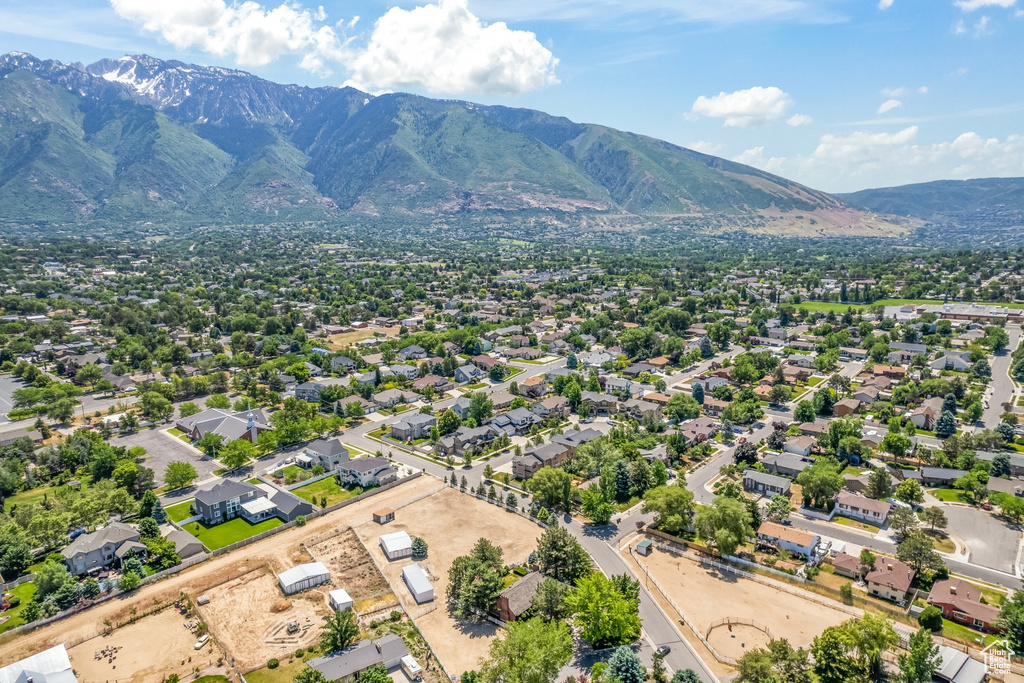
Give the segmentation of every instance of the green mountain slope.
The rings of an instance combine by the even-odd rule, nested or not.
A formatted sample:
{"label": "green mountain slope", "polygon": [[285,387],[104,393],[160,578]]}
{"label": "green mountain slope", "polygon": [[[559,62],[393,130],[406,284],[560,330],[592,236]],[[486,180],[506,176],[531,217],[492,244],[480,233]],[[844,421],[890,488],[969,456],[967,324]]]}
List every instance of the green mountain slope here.
{"label": "green mountain slope", "polygon": [[957,181],[939,181],[886,188],[870,189],[838,196],[852,204],[875,211],[927,219],[939,216],[997,209],[1016,212],[1024,212],[1024,178],[986,178]]}

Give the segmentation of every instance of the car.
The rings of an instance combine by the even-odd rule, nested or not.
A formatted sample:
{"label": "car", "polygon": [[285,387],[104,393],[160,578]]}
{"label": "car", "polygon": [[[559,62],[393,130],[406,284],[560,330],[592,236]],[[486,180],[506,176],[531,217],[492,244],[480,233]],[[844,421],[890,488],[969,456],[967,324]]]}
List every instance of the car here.
{"label": "car", "polygon": [[672,649],[667,645],[662,645],[655,650],[655,654],[661,655],[663,656],[668,654]]}
{"label": "car", "polygon": [[745,437],[741,437],[738,441],[739,444],[743,444],[746,443],[746,439]]}
{"label": "car", "polygon": [[610,419],[606,423],[612,426],[616,426],[617,424],[616,420]]}
{"label": "car", "polygon": [[986,501],[987,502],[982,503],[982,508],[987,511],[992,509],[992,507],[990,503]]}
{"label": "car", "polygon": [[739,434],[743,432],[742,431],[739,427],[734,427],[733,429],[733,433],[735,434]]}
{"label": "car", "polygon": [[590,424],[594,422],[594,418],[590,417],[588,417],[583,421],[585,425],[586,424]]}
{"label": "car", "polygon": [[754,423],[754,427],[759,429],[764,427],[765,425],[763,422],[759,421]]}

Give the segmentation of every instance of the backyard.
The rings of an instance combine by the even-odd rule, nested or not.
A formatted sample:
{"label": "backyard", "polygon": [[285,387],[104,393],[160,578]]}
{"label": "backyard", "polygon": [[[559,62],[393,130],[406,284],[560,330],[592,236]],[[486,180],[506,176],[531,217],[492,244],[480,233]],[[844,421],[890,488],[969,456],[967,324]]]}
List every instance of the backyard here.
{"label": "backyard", "polygon": [[179,522],[192,516],[191,508],[192,504],[190,500],[182,503],[176,504],[165,509],[168,518],[175,522]]}
{"label": "backyard", "polygon": [[5,619],[0,625],[0,633],[12,628],[22,625],[27,622],[20,616],[35,594],[36,590],[35,583],[27,582],[16,587],[10,591],[13,597],[19,598],[21,602],[18,606],[0,613],[0,619]]}
{"label": "backyard", "polygon": [[[323,507],[330,506],[356,496],[363,492],[362,488],[356,487],[351,490],[346,490],[339,485],[336,477],[331,476],[291,490],[292,493],[315,505]],[[326,505],[321,505],[321,500],[326,497]]]}
{"label": "backyard", "polygon": [[263,521],[254,525],[239,516],[229,521],[209,528],[200,522],[193,522],[183,526],[182,528],[195,536],[211,551],[230,545],[281,525],[282,521],[276,518]]}

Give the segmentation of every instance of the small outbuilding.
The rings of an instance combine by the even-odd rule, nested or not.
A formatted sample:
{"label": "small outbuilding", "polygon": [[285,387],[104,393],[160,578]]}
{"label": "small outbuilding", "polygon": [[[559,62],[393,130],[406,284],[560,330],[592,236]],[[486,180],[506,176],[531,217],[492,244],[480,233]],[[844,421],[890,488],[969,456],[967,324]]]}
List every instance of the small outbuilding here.
{"label": "small outbuilding", "polygon": [[650,555],[653,545],[650,539],[644,539],[637,543],[636,548],[637,553],[643,556],[647,556]]}
{"label": "small outbuilding", "polygon": [[403,579],[417,603],[418,604],[434,600],[434,588],[426,574],[419,566],[414,563],[403,568]]}
{"label": "small outbuilding", "polygon": [[390,508],[384,508],[372,513],[373,521],[381,525],[389,523],[395,519],[395,511]]}
{"label": "small outbuilding", "polygon": [[343,611],[353,609],[353,600],[344,588],[330,591],[329,596],[329,601],[332,608],[337,611]]}
{"label": "small outbuilding", "polygon": [[279,583],[283,592],[288,595],[325,583],[330,581],[330,573],[326,566],[320,562],[313,562],[296,566],[279,574]]}
{"label": "small outbuilding", "polygon": [[380,546],[387,558],[392,561],[407,557],[411,557],[412,553],[412,540],[406,531],[399,531],[393,533],[382,535],[379,539]]}

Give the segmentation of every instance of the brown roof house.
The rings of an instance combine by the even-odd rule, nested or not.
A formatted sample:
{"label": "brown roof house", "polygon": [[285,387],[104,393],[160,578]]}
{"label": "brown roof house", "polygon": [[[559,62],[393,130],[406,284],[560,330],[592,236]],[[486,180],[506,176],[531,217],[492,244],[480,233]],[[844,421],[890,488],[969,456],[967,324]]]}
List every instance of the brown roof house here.
{"label": "brown roof house", "polygon": [[908,565],[896,559],[879,555],[875,561],[874,566],[865,576],[869,594],[885,599],[899,602],[905,599],[915,575],[915,571]]}
{"label": "brown roof house", "polygon": [[545,577],[541,572],[531,572],[514,583],[499,594],[496,605],[496,610],[500,619],[507,622],[516,620],[530,609],[540,584],[544,581]]}
{"label": "brown roof house", "polygon": [[1002,630],[998,623],[1000,609],[997,607],[981,603],[981,591],[975,586],[960,579],[953,578],[939,581],[934,584],[928,598],[928,603],[940,607],[943,617],[964,624],[969,625],[984,631],[997,632]]}
{"label": "brown roof house", "polygon": [[838,514],[848,517],[861,520],[879,526],[884,525],[891,507],[889,503],[884,501],[871,499],[860,495],[843,491],[838,494],[835,509]]}

